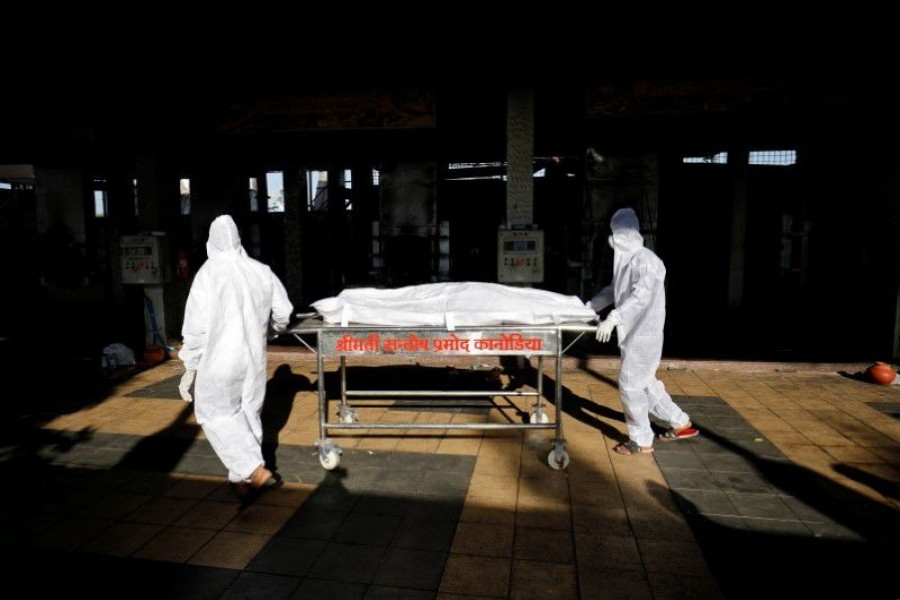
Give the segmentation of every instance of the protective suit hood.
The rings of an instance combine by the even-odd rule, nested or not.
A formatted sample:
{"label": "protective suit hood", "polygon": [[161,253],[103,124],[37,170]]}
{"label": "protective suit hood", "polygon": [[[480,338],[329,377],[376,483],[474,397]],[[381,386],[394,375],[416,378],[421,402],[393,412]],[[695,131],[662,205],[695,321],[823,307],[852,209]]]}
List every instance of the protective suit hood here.
{"label": "protective suit hood", "polygon": [[612,234],[609,239],[610,246],[618,253],[622,253],[627,255],[632,253],[644,245],[644,241],[643,237],[640,233],[639,222],[636,214],[632,208],[624,208],[615,212],[611,219],[611,226]]}
{"label": "protective suit hood", "polygon": [[223,215],[216,218],[210,225],[209,236],[206,246],[208,258],[212,258],[230,255],[246,256],[246,253],[242,246],[238,230],[236,225],[232,218],[228,215]]}

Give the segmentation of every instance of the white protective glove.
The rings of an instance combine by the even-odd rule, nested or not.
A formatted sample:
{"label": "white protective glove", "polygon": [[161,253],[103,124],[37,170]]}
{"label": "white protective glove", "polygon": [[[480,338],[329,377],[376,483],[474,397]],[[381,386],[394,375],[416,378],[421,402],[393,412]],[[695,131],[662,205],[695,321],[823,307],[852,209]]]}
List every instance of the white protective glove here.
{"label": "white protective glove", "polygon": [[188,403],[193,401],[190,391],[190,387],[194,382],[196,375],[196,369],[187,369],[182,377],[178,387],[181,398]]}
{"label": "white protective glove", "polygon": [[597,340],[604,343],[610,340],[612,332],[619,323],[617,316],[614,312],[611,312],[604,321],[599,324],[597,329],[596,336]]}

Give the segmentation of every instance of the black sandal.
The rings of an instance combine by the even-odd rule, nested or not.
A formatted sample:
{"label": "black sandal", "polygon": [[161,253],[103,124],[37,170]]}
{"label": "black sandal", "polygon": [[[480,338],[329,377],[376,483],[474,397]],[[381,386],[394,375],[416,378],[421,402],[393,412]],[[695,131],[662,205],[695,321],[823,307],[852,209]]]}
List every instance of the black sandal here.
{"label": "black sandal", "polygon": [[613,449],[616,453],[627,456],[654,452],[653,446],[646,447],[642,447],[629,438],[628,440],[617,445]]}

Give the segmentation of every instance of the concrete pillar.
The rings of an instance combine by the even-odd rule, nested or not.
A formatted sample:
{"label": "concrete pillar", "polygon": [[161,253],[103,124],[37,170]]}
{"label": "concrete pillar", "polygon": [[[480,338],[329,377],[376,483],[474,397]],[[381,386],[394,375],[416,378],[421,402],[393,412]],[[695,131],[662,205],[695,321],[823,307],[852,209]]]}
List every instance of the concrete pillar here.
{"label": "concrete pillar", "polygon": [[742,306],[743,302],[745,268],[745,256],[747,231],[748,169],[749,152],[745,146],[729,149],[729,163],[732,167],[734,176],[731,229],[731,245],[729,262],[728,307],[736,308]]}
{"label": "concrete pillar", "polygon": [[[147,144],[139,151],[136,164],[136,170],[138,186],[137,190],[138,230],[152,230],[158,228],[160,219],[159,212],[159,192],[158,169],[155,145]],[[174,184],[177,194],[178,186],[177,179]]]}
{"label": "concrete pillar", "polygon": [[[164,157],[170,154],[158,147],[152,135],[147,135],[142,141],[138,150],[136,168],[137,178],[138,230],[131,233],[159,231],[166,234],[162,259],[168,264],[169,271],[173,271],[174,259],[172,252],[177,250],[177,237],[181,216],[181,202],[179,181],[181,174]],[[144,286],[144,291],[151,298],[159,331],[166,342],[179,338],[184,305],[183,294],[177,294],[172,282],[156,286]],[[146,340],[149,346],[153,338],[148,324]],[[192,188],[192,212],[195,207]],[[196,270],[199,264],[191,267]],[[205,231],[202,240],[206,237]]]}
{"label": "concrete pillar", "polygon": [[345,287],[346,257],[347,252],[345,244],[348,236],[346,228],[345,212],[346,192],[344,185],[344,178],[343,169],[332,165],[328,172],[328,182],[327,186],[329,226],[333,235],[338,236],[344,243],[334,243],[330,250],[330,286],[334,293],[341,291]]}
{"label": "concrete pillar", "polygon": [[385,262],[386,284],[396,287],[431,282],[434,277],[431,245],[436,225],[436,208],[435,193],[436,163],[423,161],[399,163],[382,172],[380,195],[380,233],[384,246],[382,250]]}
{"label": "concrete pillar", "polygon": [[885,265],[891,265],[885,271],[885,275],[889,280],[886,284],[891,294],[894,305],[894,318],[891,347],[893,361],[900,361],[900,200],[900,153],[892,150],[883,161],[884,166],[881,220],[885,228],[886,258]]}
{"label": "concrete pillar", "polygon": [[533,159],[534,137],[534,93],[531,87],[514,87],[508,91],[507,114],[507,201],[506,219],[508,226],[529,225],[533,222]]}
{"label": "concrete pillar", "polygon": [[124,168],[117,168],[110,173],[107,183],[107,192],[108,250],[110,273],[110,287],[113,300],[116,305],[123,305],[125,298],[125,289],[122,281],[121,254],[119,239],[122,234],[133,233],[136,229],[134,178],[131,169]]}
{"label": "concrete pillar", "polygon": [[297,310],[308,304],[303,296],[302,241],[302,221],[305,215],[308,203],[307,176],[307,170],[293,166],[285,169],[284,174],[285,203],[284,224],[285,286],[291,300]]}
{"label": "concrete pillar", "polygon": [[145,310],[141,286],[124,285],[122,275],[122,261],[120,239],[122,235],[135,234],[138,230],[138,221],[135,210],[134,163],[123,162],[112,167],[107,183],[108,256],[110,273],[110,292],[114,306],[112,315],[114,338],[105,341],[123,343],[137,352],[146,344],[146,326],[141,317]]}
{"label": "concrete pillar", "polygon": [[85,195],[81,169],[66,169],[35,166],[35,191],[37,230],[40,235],[53,231],[64,230],[75,244],[82,244],[86,242]]}

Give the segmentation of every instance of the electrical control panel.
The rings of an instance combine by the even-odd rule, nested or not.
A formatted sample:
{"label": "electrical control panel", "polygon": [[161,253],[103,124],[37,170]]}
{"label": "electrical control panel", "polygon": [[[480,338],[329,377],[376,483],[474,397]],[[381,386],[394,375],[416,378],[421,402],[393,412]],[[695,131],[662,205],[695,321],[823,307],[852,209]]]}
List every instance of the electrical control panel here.
{"label": "electrical control panel", "polygon": [[121,236],[120,241],[122,279],[124,284],[132,284],[155,285],[167,283],[169,279],[169,260],[167,239],[162,235],[146,234],[148,235],[139,235]]}
{"label": "electrical control panel", "polygon": [[544,231],[536,229],[508,230],[502,229],[498,235],[498,283],[535,283],[544,281]]}

